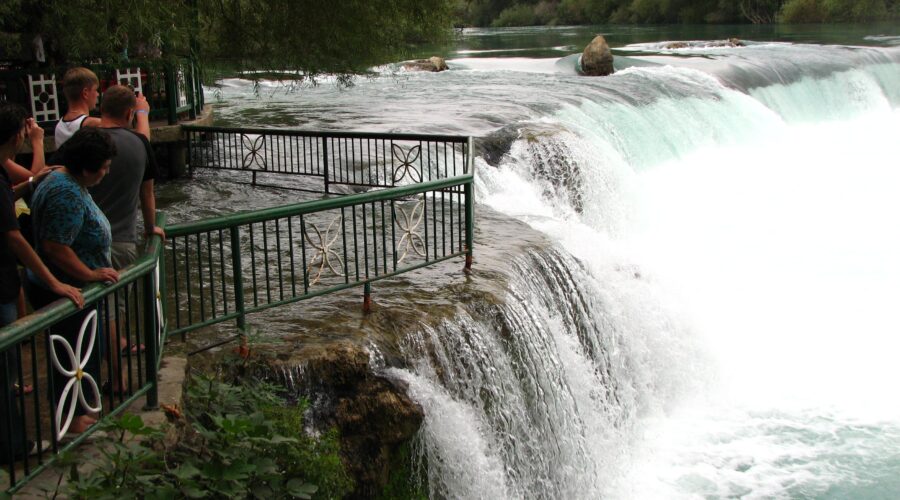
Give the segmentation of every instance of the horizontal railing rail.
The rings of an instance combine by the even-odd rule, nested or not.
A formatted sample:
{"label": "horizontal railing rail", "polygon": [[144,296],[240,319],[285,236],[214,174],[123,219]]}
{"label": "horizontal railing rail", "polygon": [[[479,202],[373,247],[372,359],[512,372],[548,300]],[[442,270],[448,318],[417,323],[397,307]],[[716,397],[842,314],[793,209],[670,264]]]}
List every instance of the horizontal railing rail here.
{"label": "horizontal railing rail", "polygon": [[471,172],[471,138],[445,135],[395,134],[356,132],[326,132],[279,129],[185,126],[188,148],[188,162],[191,169],[211,169],[250,172],[253,185],[261,185],[256,177],[277,174],[322,178],[321,184],[308,182],[293,187],[281,181],[277,186],[307,191],[331,193],[333,186],[391,187],[459,176]]}
{"label": "horizontal railing rail", "polygon": [[[157,261],[162,249],[160,237],[154,237],[148,242],[147,253],[120,274],[120,280],[113,285],[92,284],[83,289],[85,304],[80,311],[71,301],[60,299],[0,330],[0,426],[0,460],[7,475],[8,491],[13,492],[46,468],[58,454],[75,446],[86,438],[88,432],[74,436],[67,435],[75,417],[81,414],[98,414],[102,417],[117,414],[141,396],[146,396],[148,407],[157,405],[156,376],[160,359],[158,346],[165,340],[165,327],[159,322],[162,317],[158,297]],[[156,223],[165,225],[165,216],[160,214]],[[50,442],[45,450],[43,442]]]}

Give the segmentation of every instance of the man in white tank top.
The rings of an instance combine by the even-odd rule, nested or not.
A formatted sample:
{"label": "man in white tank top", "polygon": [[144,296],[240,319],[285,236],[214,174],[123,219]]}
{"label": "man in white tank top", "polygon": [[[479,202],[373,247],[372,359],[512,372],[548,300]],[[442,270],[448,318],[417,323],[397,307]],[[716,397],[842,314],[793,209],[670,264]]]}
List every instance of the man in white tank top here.
{"label": "man in white tank top", "polygon": [[63,92],[68,104],[68,111],[57,124],[55,131],[55,144],[57,149],[75,133],[84,126],[96,127],[100,125],[100,119],[95,117],[89,117],[90,111],[96,107],[99,95],[99,81],[96,75],[91,70],[81,67],[67,69],[63,79]]}

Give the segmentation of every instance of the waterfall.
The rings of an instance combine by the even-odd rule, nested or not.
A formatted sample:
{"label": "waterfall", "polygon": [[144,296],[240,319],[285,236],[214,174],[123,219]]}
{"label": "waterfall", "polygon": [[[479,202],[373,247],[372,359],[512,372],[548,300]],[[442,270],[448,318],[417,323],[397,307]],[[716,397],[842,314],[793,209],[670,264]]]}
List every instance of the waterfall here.
{"label": "waterfall", "polygon": [[[412,396],[422,404],[427,414],[419,449],[428,462],[431,497],[519,498],[524,497],[559,498],[592,497],[602,494],[619,456],[627,451],[627,437],[637,416],[655,412],[686,385],[684,368],[697,354],[679,326],[664,310],[651,310],[646,302],[633,302],[593,279],[579,263],[563,252],[549,249],[532,251],[513,262],[508,297],[501,303],[479,306],[435,327],[426,327],[409,338],[405,354],[416,363],[410,370],[391,369],[391,374],[407,383]],[[632,270],[622,270],[616,287],[638,289],[646,287]]]}
{"label": "waterfall", "polygon": [[[781,65],[755,72],[744,60],[718,72],[674,66],[628,68],[602,84],[586,84],[580,101],[567,100],[556,112],[518,123],[519,136],[496,167],[479,161],[477,193],[481,202],[548,235],[554,246],[532,251],[513,260],[506,295],[494,303],[469,306],[455,319],[412,333],[404,350],[409,367],[389,369],[427,412],[418,447],[433,498],[690,498],[696,496],[878,496],[879,487],[896,494],[900,403],[890,395],[899,371],[892,359],[900,342],[893,339],[900,324],[891,312],[900,296],[900,196],[900,163],[899,63],[876,53],[861,69],[840,60],[814,65],[824,49],[810,49],[812,70],[772,78]],[[613,83],[643,90],[633,94],[610,90]]]}

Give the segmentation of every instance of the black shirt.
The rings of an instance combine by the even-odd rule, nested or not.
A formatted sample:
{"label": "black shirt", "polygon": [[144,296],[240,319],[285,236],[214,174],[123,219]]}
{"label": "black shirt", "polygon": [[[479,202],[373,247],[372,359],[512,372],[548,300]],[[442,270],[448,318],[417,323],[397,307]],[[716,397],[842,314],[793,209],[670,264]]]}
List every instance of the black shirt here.
{"label": "black shirt", "polygon": [[0,234],[4,235],[0,249],[0,303],[8,303],[17,299],[20,287],[20,280],[15,256],[10,249],[9,240],[5,237],[7,232],[20,230],[15,211],[15,200],[11,181],[5,168],[0,165]]}

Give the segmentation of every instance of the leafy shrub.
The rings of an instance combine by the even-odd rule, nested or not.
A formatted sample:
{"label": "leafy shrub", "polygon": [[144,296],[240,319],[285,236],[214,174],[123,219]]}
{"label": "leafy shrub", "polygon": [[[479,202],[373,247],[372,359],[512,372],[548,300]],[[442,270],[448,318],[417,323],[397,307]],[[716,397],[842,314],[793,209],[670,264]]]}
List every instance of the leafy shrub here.
{"label": "leafy shrub", "polygon": [[497,27],[526,26],[531,26],[536,24],[536,17],[532,6],[527,4],[519,4],[503,10],[498,17],[492,22],[492,26]]}
{"label": "leafy shrub", "polygon": [[783,5],[779,21],[786,23],[820,23],[826,21],[826,14],[825,10],[818,0],[789,0]]}
{"label": "leafy shrub", "polygon": [[[165,446],[162,431],[145,425],[139,416],[127,415],[104,424],[111,441],[101,448],[102,455],[88,473],[82,474],[74,464],[70,467],[68,493],[73,498],[111,499],[138,498],[310,498],[340,498],[352,490],[353,483],[344,470],[338,455],[337,433],[333,431],[315,439],[303,432],[303,405],[288,407],[272,386],[260,382],[231,385],[211,378],[195,377],[186,391],[186,415],[189,426],[183,436],[171,447]],[[142,440],[126,439],[130,436],[141,436]]]}

